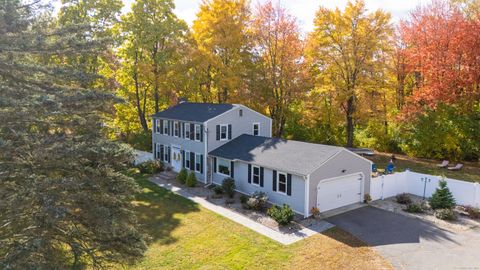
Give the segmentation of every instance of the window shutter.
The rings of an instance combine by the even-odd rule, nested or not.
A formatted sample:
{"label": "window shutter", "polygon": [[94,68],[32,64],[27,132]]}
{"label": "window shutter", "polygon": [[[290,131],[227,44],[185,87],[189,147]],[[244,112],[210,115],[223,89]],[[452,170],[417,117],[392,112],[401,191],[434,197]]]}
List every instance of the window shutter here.
{"label": "window shutter", "polygon": [[186,123],[184,122],[182,122],[182,138],[185,138],[185,127]]}
{"label": "window shutter", "polygon": [[289,195],[290,197],[291,193],[291,180],[292,176],[291,174],[287,174],[287,195]]}
{"label": "window shutter", "polygon": [[195,169],[195,154],[194,152],[190,152],[190,169],[193,170]]}
{"label": "window shutter", "polygon": [[164,146],[162,145],[160,145],[160,160],[163,161],[164,161]]}
{"label": "window shutter", "polygon": [[203,125],[200,125],[200,141],[203,142]]}
{"label": "window shutter", "polygon": [[201,158],[200,163],[200,173],[204,174],[203,173],[204,161],[204,155],[201,155],[200,158]]}
{"label": "window shutter", "polygon": [[153,143],[154,158],[155,159],[159,158],[157,156],[157,144],[155,143]]}
{"label": "window shutter", "polygon": [[154,117],[153,119],[152,132],[155,133],[157,133],[157,128],[156,130],[157,125],[156,124],[157,121]]}
{"label": "window shutter", "polygon": [[186,167],[185,166],[185,151],[183,150],[181,150],[182,162],[182,168]]}
{"label": "window shutter", "polygon": [[273,191],[276,191],[277,189],[277,171],[275,170],[273,170],[273,180],[272,185]]}
{"label": "window shutter", "polygon": [[220,125],[216,125],[216,139],[217,141],[220,140]]}
{"label": "window shutter", "polygon": [[231,161],[230,168],[230,175],[233,179],[234,177],[234,161]]}
{"label": "window shutter", "polygon": [[195,139],[194,135],[195,137],[194,125],[192,122],[190,125],[190,140],[194,140]]}
{"label": "window shutter", "polygon": [[252,168],[251,164],[248,164],[248,183],[251,183],[251,174]]}
{"label": "window shutter", "polygon": [[216,174],[217,170],[217,159],[215,156],[213,159],[214,165],[214,169],[213,169]]}
{"label": "window shutter", "polygon": [[164,129],[163,125],[163,121],[164,120],[160,119],[160,134],[163,134]]}
{"label": "window shutter", "polygon": [[264,168],[262,167],[260,167],[260,187],[264,187]]}
{"label": "window shutter", "polygon": [[170,164],[171,160],[171,148],[172,147],[168,146],[168,151],[167,156],[168,154],[168,161]]}
{"label": "window shutter", "polygon": [[232,139],[232,126],[230,123],[228,126],[228,138],[229,140]]}

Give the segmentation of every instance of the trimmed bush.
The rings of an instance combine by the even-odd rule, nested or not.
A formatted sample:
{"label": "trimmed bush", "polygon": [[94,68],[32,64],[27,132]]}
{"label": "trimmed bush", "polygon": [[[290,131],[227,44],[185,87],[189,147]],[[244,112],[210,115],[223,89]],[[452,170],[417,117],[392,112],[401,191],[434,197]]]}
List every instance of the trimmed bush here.
{"label": "trimmed bush", "polygon": [[397,203],[402,204],[403,204],[407,205],[412,203],[412,201],[410,197],[407,193],[401,193],[403,194],[398,194],[396,197],[396,199]]}
{"label": "trimmed bush", "polygon": [[451,220],[455,219],[455,216],[453,210],[448,208],[443,208],[445,209],[439,209],[435,210],[434,215],[437,218],[443,220]]}
{"label": "trimmed bush", "polygon": [[430,203],[431,208],[435,210],[438,209],[452,209],[455,205],[455,200],[452,194],[447,186],[447,182],[443,180],[439,181],[439,186],[433,194],[429,201]]}
{"label": "trimmed bush", "polygon": [[247,202],[249,198],[248,196],[242,194],[240,197],[240,201],[242,205],[246,205]]}
{"label": "trimmed bush", "polygon": [[138,170],[139,168],[140,173],[148,174],[152,174],[157,173],[163,171],[163,165],[160,161],[156,160],[150,160],[137,165]]}
{"label": "trimmed bush", "polygon": [[480,209],[472,206],[463,206],[462,209],[468,216],[469,217],[473,219],[480,219]]}
{"label": "trimmed bush", "polygon": [[229,198],[233,198],[235,193],[235,188],[236,188],[234,179],[232,178],[225,178],[222,183],[222,186],[223,190],[225,193]]}
{"label": "trimmed bush", "polygon": [[408,204],[405,210],[406,212],[413,213],[420,213],[424,212],[423,206],[417,203],[411,203],[409,204]]}
{"label": "trimmed bush", "polygon": [[267,212],[267,214],[271,217],[278,223],[281,225],[286,225],[293,221],[294,216],[294,212],[293,211],[288,205],[284,204],[283,207],[276,206],[276,205],[271,207]]}
{"label": "trimmed bush", "polygon": [[247,201],[246,203],[248,207],[249,208],[255,210],[259,210],[263,208],[268,200],[268,197],[266,193],[257,191],[256,190]]}
{"label": "trimmed bush", "polygon": [[221,186],[215,185],[213,188],[213,190],[216,195],[220,195],[224,193],[223,188]]}
{"label": "trimmed bush", "polygon": [[192,170],[188,176],[186,180],[186,185],[189,187],[195,187],[197,183],[197,179],[195,174]]}
{"label": "trimmed bush", "polygon": [[186,169],[184,168],[182,168],[176,177],[176,178],[181,184],[185,184],[188,176],[188,173]]}

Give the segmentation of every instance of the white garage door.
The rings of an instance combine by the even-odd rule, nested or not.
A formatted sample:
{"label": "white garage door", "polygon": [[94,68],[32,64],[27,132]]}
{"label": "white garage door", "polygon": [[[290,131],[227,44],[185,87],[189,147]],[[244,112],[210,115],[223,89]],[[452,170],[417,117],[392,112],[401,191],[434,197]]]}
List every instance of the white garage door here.
{"label": "white garage door", "polygon": [[363,179],[362,174],[353,174],[345,176],[339,177],[324,180],[319,183],[317,189],[317,207],[321,213],[330,210],[344,206],[356,203],[361,202],[361,195],[362,191]]}

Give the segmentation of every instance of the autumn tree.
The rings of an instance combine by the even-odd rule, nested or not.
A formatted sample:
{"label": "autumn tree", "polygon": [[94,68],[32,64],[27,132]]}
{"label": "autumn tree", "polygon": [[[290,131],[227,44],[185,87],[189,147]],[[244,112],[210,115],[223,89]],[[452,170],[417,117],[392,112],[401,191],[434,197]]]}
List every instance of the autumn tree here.
{"label": "autumn tree", "polygon": [[316,13],[314,30],[309,37],[309,57],[318,83],[327,86],[335,92],[335,97],[340,103],[346,119],[346,146],[353,146],[354,142],[355,118],[359,94],[371,85],[372,77],[378,75],[371,72],[384,64],[383,57],[378,57],[389,44],[390,36],[392,30],[390,24],[390,15],[380,10],[368,13],[363,1],[349,2],[343,12],[338,9],[332,10],[323,7]]}
{"label": "autumn tree", "polygon": [[115,97],[105,92],[80,87],[89,84],[99,75],[70,68],[54,61],[45,63],[44,59],[73,58],[87,52],[98,53],[104,50],[108,45],[77,38],[77,32],[88,32],[88,25],[80,28],[74,26],[50,28],[51,22],[47,12],[36,2],[26,4],[18,0],[0,1],[0,120],[0,235],[0,269],[63,269],[104,268],[115,263],[130,263],[140,258],[147,248],[143,235],[138,229],[138,223],[133,211],[131,201],[139,190],[133,179],[123,174],[132,159],[131,147],[105,139],[105,116],[112,114]]}
{"label": "autumn tree", "polygon": [[278,3],[274,5],[271,0],[258,6],[255,12],[252,24],[252,35],[254,43],[256,64],[257,65],[256,76],[261,82],[258,89],[252,89],[254,95],[258,95],[259,100],[266,109],[273,121],[272,132],[274,136],[281,137],[284,132],[284,127],[289,115],[290,105],[295,101],[301,98],[307,91],[307,78],[303,55],[304,44],[300,37],[300,32],[296,19],[292,16]]}
{"label": "autumn tree", "polygon": [[198,46],[197,57],[200,57],[203,63],[202,66],[203,79],[206,90],[210,95],[215,96],[218,103],[231,102],[238,98],[240,91],[245,87],[244,83],[245,75],[251,59],[251,44],[248,32],[248,25],[250,18],[249,0],[204,0],[200,6],[200,10],[197,14],[197,17],[192,26],[193,36]]}

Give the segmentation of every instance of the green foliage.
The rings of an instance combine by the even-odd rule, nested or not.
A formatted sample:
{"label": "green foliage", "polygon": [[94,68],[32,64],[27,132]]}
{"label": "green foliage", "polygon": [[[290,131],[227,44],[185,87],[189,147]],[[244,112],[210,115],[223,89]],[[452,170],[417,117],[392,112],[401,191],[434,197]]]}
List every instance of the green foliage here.
{"label": "green foliage", "polygon": [[92,87],[99,76],[95,69],[89,70],[73,68],[65,59],[77,59],[103,51],[109,46],[92,36],[83,39],[81,35],[91,33],[91,25],[83,26],[78,25],[58,26],[37,1],[29,2],[9,0],[0,2],[0,172],[0,269],[57,269],[106,268],[113,263],[132,263],[142,257],[147,248],[144,236],[134,214],[132,201],[140,189],[132,178],[122,173],[128,170],[133,158],[132,149],[127,145],[108,140],[104,126],[113,111],[113,105],[116,100],[112,94]]}
{"label": "green foliage", "polygon": [[142,163],[137,166],[140,172],[140,173],[151,174],[159,173],[159,172],[163,171],[163,163],[157,160],[150,160],[152,161],[147,161]]}
{"label": "green foliage", "polygon": [[246,205],[247,202],[249,198],[249,196],[242,194],[240,197],[240,201],[242,205]]}
{"label": "green foliage", "polygon": [[197,179],[195,173],[195,172],[191,171],[186,180],[186,183],[185,184],[189,187],[195,187],[197,183]]}
{"label": "green foliage", "polygon": [[216,195],[220,195],[224,193],[224,191],[222,187],[222,186],[215,185],[213,188],[213,190]]}
{"label": "green foliage", "polygon": [[411,213],[420,213],[424,212],[424,210],[421,204],[415,203],[409,203],[406,208],[405,211]]}
{"label": "green foliage", "polygon": [[403,194],[398,194],[396,197],[396,201],[401,204],[405,204],[407,205],[412,203],[412,201],[409,194],[405,193],[401,193]]}
{"label": "green foliage", "polygon": [[246,206],[247,205],[249,209],[258,210],[262,209],[266,204],[268,200],[268,197],[266,193],[264,192],[255,191],[246,202]]}
{"label": "green foliage", "polygon": [[179,183],[184,184],[186,183],[188,176],[188,171],[184,168],[183,167],[177,175],[176,178],[179,182]]}
{"label": "green foliage", "polygon": [[455,205],[455,200],[452,194],[447,186],[447,182],[443,180],[439,181],[439,186],[436,190],[432,195],[429,201],[432,209],[452,209]]}
{"label": "green foliage", "polygon": [[474,111],[467,113],[454,106],[449,106],[442,104],[435,110],[431,110],[410,122],[403,124],[401,128],[402,132],[399,133],[401,141],[400,147],[406,153],[413,156],[442,159],[464,159],[477,160],[480,156],[480,125],[478,124],[480,120],[480,105],[477,104]]}
{"label": "green foliage", "polygon": [[452,209],[444,208],[440,209],[436,209],[434,212],[434,216],[439,219],[444,220],[453,220],[455,219],[455,215]]}
{"label": "green foliage", "polygon": [[235,182],[233,178],[225,178],[222,183],[222,187],[225,193],[229,198],[233,198],[235,193],[235,189],[236,187]]}
{"label": "green foliage", "polygon": [[271,217],[281,225],[286,225],[290,223],[294,218],[294,213],[292,209],[286,204],[285,204],[281,207],[275,205],[268,209],[267,214]]}

